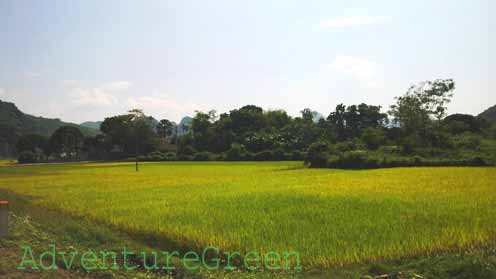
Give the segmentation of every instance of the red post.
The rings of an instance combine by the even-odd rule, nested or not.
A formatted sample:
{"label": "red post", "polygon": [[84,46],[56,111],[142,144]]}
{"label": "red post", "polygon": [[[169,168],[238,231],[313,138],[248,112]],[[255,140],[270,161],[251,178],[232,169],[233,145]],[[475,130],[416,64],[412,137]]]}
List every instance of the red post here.
{"label": "red post", "polygon": [[9,205],[8,201],[6,201],[0,200],[0,237],[3,237],[7,235],[8,231],[8,205]]}

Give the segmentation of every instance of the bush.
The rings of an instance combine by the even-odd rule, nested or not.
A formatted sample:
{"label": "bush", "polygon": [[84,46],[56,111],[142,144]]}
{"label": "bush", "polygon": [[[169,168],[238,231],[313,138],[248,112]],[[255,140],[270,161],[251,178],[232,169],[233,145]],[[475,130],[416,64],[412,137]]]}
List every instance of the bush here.
{"label": "bush", "polygon": [[363,132],[361,136],[361,138],[368,148],[374,150],[376,149],[385,142],[386,137],[384,132],[382,129],[374,128],[366,128]]}
{"label": "bush", "polygon": [[346,142],[341,142],[337,143],[333,146],[336,151],[336,152],[341,153],[354,150],[356,149],[356,145],[355,142],[351,141],[344,141]]}
{"label": "bush", "polygon": [[340,163],[341,167],[346,168],[363,168],[367,161],[367,153],[364,151],[347,151],[349,152],[344,152],[340,157]]}
{"label": "bush", "polygon": [[142,155],[138,156],[138,160],[141,161],[172,161],[177,159],[176,156],[177,155],[173,152],[170,152],[164,153],[157,151],[155,151],[151,153],[146,155]]}
{"label": "bush", "polygon": [[280,148],[279,148],[275,150],[274,149],[273,155],[272,153],[273,157],[272,159],[278,161],[285,160],[286,158],[284,150]]}
{"label": "bush", "polygon": [[400,149],[396,145],[392,145],[390,146],[383,146],[379,148],[378,152],[386,154],[396,154],[400,153]]}
{"label": "bush", "polygon": [[488,136],[492,138],[492,139],[496,139],[496,121],[494,121],[489,127],[486,132]]}
{"label": "bush", "polygon": [[255,154],[249,151],[247,151],[243,154],[241,155],[243,155],[243,159],[241,160],[251,161],[255,160]]}
{"label": "bush", "polygon": [[294,151],[290,154],[290,158],[291,160],[300,161],[305,159],[306,154],[305,152],[294,150],[296,151]]}
{"label": "bush", "polygon": [[[277,161],[290,159],[295,160],[301,160],[303,159],[302,154],[301,152],[286,153],[282,148],[279,148],[273,151],[265,150],[264,150],[254,154],[253,156],[253,160],[260,161],[270,161],[272,160]],[[293,156],[297,157],[297,159],[293,159]]]}
{"label": "bush", "polygon": [[180,146],[179,150],[178,151],[179,154],[185,156],[193,156],[196,152],[196,151],[192,146],[188,145],[183,145],[185,146]]}
{"label": "bush", "polygon": [[255,152],[254,159],[257,161],[267,161],[272,160],[273,156],[271,151],[267,150],[263,150],[263,151],[256,153]]}
{"label": "bush", "polygon": [[184,161],[192,161],[193,159],[193,155],[188,155],[180,154],[177,156],[177,160]]}
{"label": "bush", "polygon": [[160,161],[165,160],[165,159],[160,152],[155,152],[151,154],[148,158],[149,161]]}
{"label": "bush", "polygon": [[402,152],[405,154],[410,154],[414,153],[414,148],[415,144],[410,140],[406,140],[401,144]]}
{"label": "bush", "polygon": [[169,161],[173,161],[177,159],[176,153],[172,152],[167,152],[166,154],[165,152],[164,158],[165,156],[165,160]]}
{"label": "bush", "polygon": [[381,167],[392,167],[405,166],[409,166],[411,165],[411,161],[408,157],[398,156],[392,156],[384,155],[381,163]]}
{"label": "bush", "polygon": [[322,167],[326,167],[327,165],[328,158],[330,154],[330,147],[328,143],[324,142],[318,142],[311,144],[309,148],[308,149],[307,154],[305,158],[305,163],[309,163],[311,167],[321,168]]}
{"label": "bush", "polygon": [[209,161],[214,159],[214,155],[209,152],[206,151],[197,153],[193,156],[193,160],[196,161]]}
{"label": "bush", "polygon": [[412,164],[415,165],[421,165],[424,160],[421,156],[416,155],[414,156],[413,156],[412,160]]}
{"label": "bush", "polygon": [[475,156],[467,156],[463,158],[462,158],[461,162],[463,165],[472,166],[484,166],[491,165],[491,163],[486,159],[481,156],[477,155],[473,155]]}
{"label": "bush", "polygon": [[468,149],[473,150],[477,150],[480,148],[481,142],[482,140],[480,136],[475,134],[469,133],[464,133],[464,134],[457,136],[453,138],[453,143],[455,147],[455,148]]}
{"label": "bush", "polygon": [[452,144],[449,134],[437,131],[432,131],[428,136],[428,142],[430,142],[431,146],[444,149],[449,149],[453,147]]}
{"label": "bush", "polygon": [[246,155],[246,151],[244,146],[240,144],[236,143],[232,143],[230,149],[226,151],[225,156],[226,156],[226,160],[234,161],[238,160],[242,160],[245,159]]}
{"label": "bush", "polygon": [[381,166],[382,162],[376,157],[369,155],[366,151],[360,150],[355,151],[351,151],[345,152],[339,155],[338,160],[333,162],[329,161],[329,165],[334,166],[339,168],[352,169],[376,168]]}
{"label": "bush", "polygon": [[34,163],[38,160],[36,160],[36,154],[31,151],[23,151],[19,154],[18,159],[18,163],[24,164],[25,163]]}

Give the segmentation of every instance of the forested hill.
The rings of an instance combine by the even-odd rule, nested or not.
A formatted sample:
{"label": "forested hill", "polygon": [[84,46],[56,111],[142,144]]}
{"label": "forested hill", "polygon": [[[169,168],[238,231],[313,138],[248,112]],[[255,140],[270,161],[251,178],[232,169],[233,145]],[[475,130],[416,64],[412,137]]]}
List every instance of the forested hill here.
{"label": "forested hill", "polygon": [[8,102],[4,102],[0,100],[0,157],[7,157],[13,155],[15,143],[20,136],[28,134],[39,134],[48,137],[59,127],[67,125],[78,127],[85,136],[95,135],[99,133],[98,130],[80,126],[76,124],[64,122],[59,119],[53,119],[38,117],[24,113],[17,108],[15,104]]}
{"label": "forested hill", "polygon": [[487,109],[483,112],[479,114],[479,117],[491,121],[496,121],[496,105],[493,106]]}
{"label": "forested hill", "polygon": [[94,121],[96,122],[91,121],[88,121],[84,122],[78,125],[80,125],[80,126],[94,129],[99,130],[100,128],[101,123],[102,125],[102,121]]}

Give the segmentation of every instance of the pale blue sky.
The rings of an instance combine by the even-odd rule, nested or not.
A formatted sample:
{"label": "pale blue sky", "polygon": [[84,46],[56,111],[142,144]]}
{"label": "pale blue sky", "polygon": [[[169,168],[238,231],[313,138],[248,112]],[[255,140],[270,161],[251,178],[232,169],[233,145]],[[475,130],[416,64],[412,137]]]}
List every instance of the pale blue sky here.
{"label": "pale blue sky", "polygon": [[76,122],[102,119],[106,116],[124,113],[128,109],[136,107],[157,118],[168,118],[176,121],[185,115],[192,115],[194,110],[216,109],[221,112],[247,104],[255,104],[267,109],[285,109],[294,116],[306,106],[327,115],[338,103],[352,104],[363,102],[387,107],[394,102],[393,97],[403,94],[410,85],[419,81],[438,78],[455,78],[457,89],[449,111],[475,114],[496,103],[496,94],[490,83],[496,72],[496,56],[490,51],[496,49],[495,22],[496,1],[326,1],[233,1],[46,1],[0,0],[0,99],[15,102],[24,112]]}

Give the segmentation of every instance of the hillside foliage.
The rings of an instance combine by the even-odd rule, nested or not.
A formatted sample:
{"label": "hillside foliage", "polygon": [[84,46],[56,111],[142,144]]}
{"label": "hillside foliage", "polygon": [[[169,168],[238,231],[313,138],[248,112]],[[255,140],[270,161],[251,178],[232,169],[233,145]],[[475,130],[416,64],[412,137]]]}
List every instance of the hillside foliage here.
{"label": "hillside foliage", "polygon": [[283,110],[266,110],[254,105],[248,105],[219,114],[214,110],[206,112],[198,111],[193,118],[185,118],[178,124],[166,119],[157,120],[140,110],[132,110],[126,114],[108,117],[99,124],[100,134],[88,135],[88,129],[74,125],[54,126],[64,123],[58,120],[39,120],[53,125],[51,133],[48,124],[34,129],[32,117],[12,108],[10,114],[18,114],[17,118],[9,116],[11,129],[22,127],[26,131],[34,131],[15,138],[17,151],[30,161],[62,160],[107,160],[133,158],[143,161],[193,160],[200,161],[226,160],[231,161],[260,161],[303,160],[311,167],[356,168],[374,168],[404,166],[427,166],[450,165],[477,166],[492,165],[496,160],[496,121],[490,121],[490,109],[478,116],[456,113],[447,116],[447,104],[452,100],[455,83],[452,79],[439,79],[417,83],[412,86],[402,95],[395,98],[395,103],[385,112],[381,106],[370,104],[339,104],[326,116],[307,108],[302,110],[300,116],[292,117]]}

